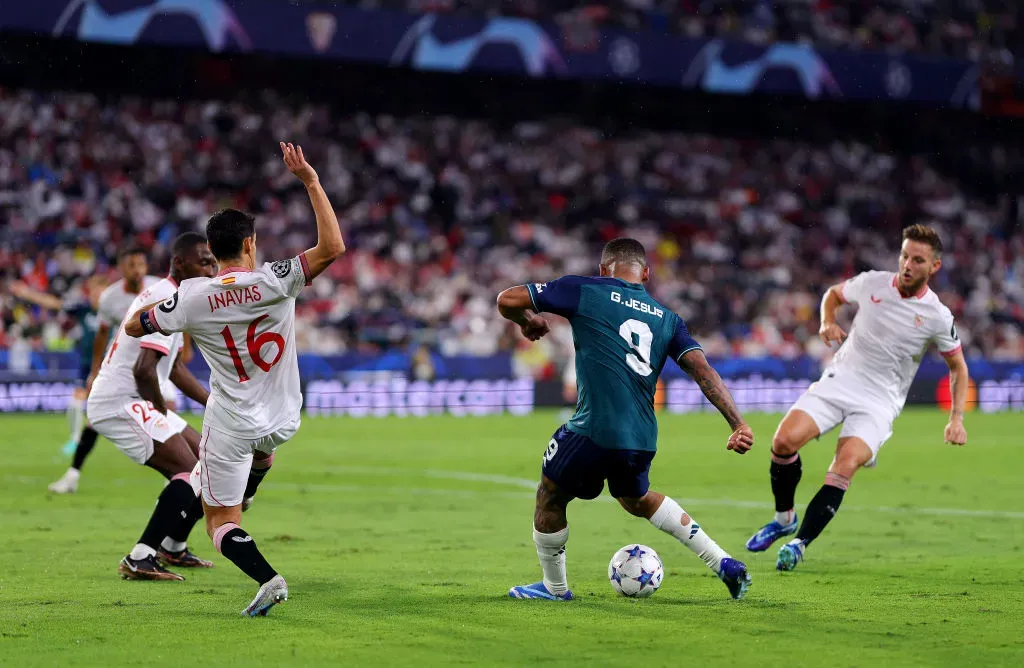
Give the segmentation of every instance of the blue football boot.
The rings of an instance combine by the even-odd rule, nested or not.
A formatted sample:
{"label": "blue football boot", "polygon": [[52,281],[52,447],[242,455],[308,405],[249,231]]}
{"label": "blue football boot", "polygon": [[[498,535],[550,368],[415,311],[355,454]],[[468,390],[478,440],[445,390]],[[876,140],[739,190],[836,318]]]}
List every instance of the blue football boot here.
{"label": "blue football boot", "polygon": [[778,554],[776,568],[780,571],[792,571],[803,559],[804,552],[807,544],[803,541],[798,539],[794,539],[781,547]]}
{"label": "blue football boot", "polygon": [[751,578],[744,563],[732,558],[728,557],[721,560],[718,576],[726,585],[733,599],[741,599],[749,588],[752,582]]}
{"label": "blue football boot", "polygon": [[784,525],[774,520],[765,525],[754,534],[746,543],[746,549],[753,552],[759,552],[767,550],[775,541],[783,537],[794,534],[798,528],[798,518],[794,512],[793,521],[788,524]]}
{"label": "blue football boot", "polygon": [[509,596],[513,598],[524,599],[561,600],[567,601],[573,599],[573,595],[571,591],[567,591],[563,594],[554,594],[549,591],[542,581],[537,583],[512,587],[509,591]]}

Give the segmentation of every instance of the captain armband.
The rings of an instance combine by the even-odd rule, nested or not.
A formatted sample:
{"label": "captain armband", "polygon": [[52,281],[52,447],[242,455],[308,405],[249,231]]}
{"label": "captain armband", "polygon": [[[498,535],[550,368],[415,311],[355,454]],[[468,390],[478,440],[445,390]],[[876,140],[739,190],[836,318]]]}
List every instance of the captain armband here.
{"label": "captain armband", "polygon": [[158,332],[158,329],[152,318],[150,311],[144,311],[140,313],[139,318],[140,324],[143,330],[147,334],[153,334]]}

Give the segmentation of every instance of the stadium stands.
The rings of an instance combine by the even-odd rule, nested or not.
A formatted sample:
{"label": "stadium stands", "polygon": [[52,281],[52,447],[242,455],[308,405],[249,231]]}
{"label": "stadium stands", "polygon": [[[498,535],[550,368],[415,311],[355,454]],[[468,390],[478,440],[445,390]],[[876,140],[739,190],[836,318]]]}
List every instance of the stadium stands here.
{"label": "stadium stands", "polygon": [[[733,139],[701,135],[635,131],[615,136],[555,120],[507,127],[476,120],[358,115],[335,117],[325,106],[290,107],[269,95],[260,103],[190,102],[0,90],[0,263],[4,271],[1,345],[64,350],[76,334],[62,318],[26,309],[9,295],[14,278],[59,295],[75,294],[92,271],[107,267],[117,247],[132,239],[153,249],[153,266],[166,266],[167,241],[185,229],[200,229],[209,213],[227,205],[256,211],[263,248],[283,257],[308,247],[314,227],[304,195],[288,177],[275,152],[278,137],[301,140],[343,219],[351,251],[300,302],[300,347],[315,352],[377,350],[421,340],[445,353],[483,355],[515,346],[516,337],[492,312],[495,292],[528,276],[542,281],[562,272],[592,273],[596,250],[603,241],[626,232],[646,242],[654,264],[653,294],[685,317],[711,354],[791,357],[828,354],[817,339],[817,301],[826,285],[865,268],[890,268],[901,226],[914,222],[937,224],[949,249],[936,289],[955,312],[968,351],[996,360],[1024,360],[1024,233],[1013,223],[1008,198],[974,192],[972,179],[944,172],[926,155],[890,155],[856,143]],[[998,174],[1019,169],[1020,155],[1004,147],[971,146],[963,148]]]}

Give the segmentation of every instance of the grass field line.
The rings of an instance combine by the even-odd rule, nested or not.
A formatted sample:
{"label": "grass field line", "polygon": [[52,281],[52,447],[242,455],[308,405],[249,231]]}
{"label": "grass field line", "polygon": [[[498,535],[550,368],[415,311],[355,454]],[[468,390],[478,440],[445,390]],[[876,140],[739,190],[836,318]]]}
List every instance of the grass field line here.
{"label": "grass field line", "polygon": [[[348,473],[376,475],[422,475],[429,478],[461,480],[492,483],[498,485],[509,485],[532,490],[536,489],[538,481],[508,476],[451,470],[364,466],[338,466],[319,469],[325,472],[344,474]],[[1007,519],[1024,519],[1024,512],[955,508],[948,508],[873,506],[848,505],[843,507],[849,510],[899,514],[914,514],[934,516],[946,515],[972,517],[983,517]],[[676,498],[677,502],[695,505],[714,505],[728,507],[754,509],[773,509],[774,505],[768,502],[739,500],[726,498],[709,499],[705,498]],[[607,496],[601,496],[602,501],[615,501]]]}
{"label": "grass field line", "polygon": [[[344,475],[349,474],[387,476],[409,476],[483,483],[536,490],[537,481],[510,476],[456,470],[346,465],[321,467],[317,472]],[[532,498],[534,493],[485,491],[466,489],[456,489],[326,483],[294,483],[276,480],[273,485],[284,489],[333,492],[390,492],[417,495],[444,495],[468,497],[479,496],[500,496],[506,498]],[[1024,512],[961,508],[944,508],[901,506],[871,506],[843,505],[849,511],[935,516],[948,516],[1024,520]],[[770,502],[722,498],[700,498],[674,497],[679,503],[695,507],[706,506],[764,510],[771,511],[774,506]],[[46,480],[34,477],[3,475],[5,481],[45,486]],[[117,478],[103,481],[114,486],[123,486],[133,481]],[[610,496],[602,496],[597,499],[604,502],[615,502]]]}

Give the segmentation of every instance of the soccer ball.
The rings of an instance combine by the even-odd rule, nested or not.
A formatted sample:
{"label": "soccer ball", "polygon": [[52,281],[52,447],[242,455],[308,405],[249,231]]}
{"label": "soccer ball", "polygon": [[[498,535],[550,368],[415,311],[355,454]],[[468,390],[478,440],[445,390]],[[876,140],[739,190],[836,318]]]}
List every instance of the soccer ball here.
{"label": "soccer ball", "polygon": [[616,592],[628,597],[645,598],[650,596],[661,586],[664,576],[663,564],[656,552],[648,546],[637,544],[632,544],[623,547],[614,554],[609,564],[608,572],[610,583]]}

